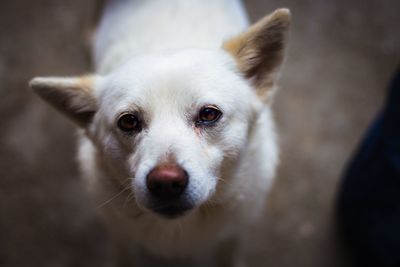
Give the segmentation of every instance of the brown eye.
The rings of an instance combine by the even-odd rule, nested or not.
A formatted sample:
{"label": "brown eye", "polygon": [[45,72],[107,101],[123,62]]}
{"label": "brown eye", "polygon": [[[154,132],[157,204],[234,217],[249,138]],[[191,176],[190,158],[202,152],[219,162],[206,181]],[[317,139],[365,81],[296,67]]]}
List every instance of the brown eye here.
{"label": "brown eye", "polygon": [[140,130],[140,123],[138,119],[135,115],[129,113],[125,113],[120,116],[118,120],[118,126],[122,131],[127,132],[137,131]]}
{"label": "brown eye", "polygon": [[199,113],[198,120],[197,122],[201,124],[208,125],[212,124],[219,120],[222,115],[222,113],[219,109],[214,106],[206,106],[201,109]]}

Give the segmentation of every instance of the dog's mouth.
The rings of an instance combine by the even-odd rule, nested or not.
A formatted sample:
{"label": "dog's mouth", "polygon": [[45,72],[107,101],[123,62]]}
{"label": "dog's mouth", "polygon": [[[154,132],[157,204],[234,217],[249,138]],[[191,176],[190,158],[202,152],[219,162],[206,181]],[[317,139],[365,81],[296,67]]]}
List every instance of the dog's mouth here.
{"label": "dog's mouth", "polygon": [[194,206],[191,204],[185,201],[172,201],[174,202],[154,203],[150,205],[149,209],[158,215],[164,218],[171,219],[173,219],[181,217],[188,213]]}

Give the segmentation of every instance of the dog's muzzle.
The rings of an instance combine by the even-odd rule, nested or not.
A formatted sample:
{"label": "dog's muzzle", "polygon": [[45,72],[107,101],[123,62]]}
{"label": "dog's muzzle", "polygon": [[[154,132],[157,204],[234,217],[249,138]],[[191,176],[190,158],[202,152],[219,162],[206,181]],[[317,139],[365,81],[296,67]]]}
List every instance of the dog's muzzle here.
{"label": "dog's muzzle", "polygon": [[146,178],[146,185],[151,197],[149,208],[155,212],[167,218],[175,218],[184,214],[188,210],[194,206],[186,199],[185,194],[189,181],[189,177],[186,171],[178,165],[174,164],[166,164],[164,165],[159,165],[150,171]]}

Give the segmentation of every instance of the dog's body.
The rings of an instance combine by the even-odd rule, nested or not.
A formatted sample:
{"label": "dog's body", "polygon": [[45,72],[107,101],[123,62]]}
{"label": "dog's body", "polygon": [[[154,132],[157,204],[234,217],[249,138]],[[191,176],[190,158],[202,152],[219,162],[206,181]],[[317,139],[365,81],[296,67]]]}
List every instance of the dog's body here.
{"label": "dog's body", "polygon": [[126,0],[114,0],[106,3],[95,37],[94,48],[94,55],[96,70],[101,73],[106,73],[113,69],[119,64],[135,55],[141,55],[159,51],[163,51],[172,49],[191,48],[218,49],[225,40],[242,32],[248,27],[248,20],[244,10],[239,0],[207,0],[203,1],[189,0],[156,1]]}
{"label": "dog's body", "polygon": [[288,10],[279,10],[262,20],[245,33],[222,44],[247,28],[247,18],[239,0],[201,0],[144,1],[114,0],[107,4],[96,34],[94,45],[95,68],[100,75],[77,78],[37,78],[31,83],[36,92],[75,121],[83,130],[79,151],[79,160],[84,178],[116,241],[125,246],[128,242],[152,257],[171,260],[191,259],[201,265],[210,264],[221,245],[228,242],[230,249],[222,249],[228,260],[224,263],[240,265],[243,259],[238,245],[252,223],[256,222],[262,212],[266,196],[274,175],[278,154],[270,104],[277,73],[283,57],[283,46],[289,20]]}

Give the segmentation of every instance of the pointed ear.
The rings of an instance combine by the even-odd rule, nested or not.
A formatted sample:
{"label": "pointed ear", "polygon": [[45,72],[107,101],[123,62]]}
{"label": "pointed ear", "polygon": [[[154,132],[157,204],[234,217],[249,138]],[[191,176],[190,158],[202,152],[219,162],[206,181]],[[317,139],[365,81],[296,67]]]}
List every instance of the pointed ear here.
{"label": "pointed ear", "polygon": [[97,104],[93,93],[95,80],[99,77],[93,76],[81,76],[83,77],[67,78],[45,77],[47,78],[38,77],[31,80],[30,85],[33,91],[49,103],[58,110],[74,121],[77,124],[82,127],[86,127],[89,123],[97,110]]}
{"label": "pointed ear", "polygon": [[224,43],[223,48],[234,57],[238,65],[239,69],[247,79],[249,79],[257,91],[259,96],[266,100],[273,90],[281,66],[284,58],[284,50],[290,23],[290,11],[287,9],[278,9],[271,14],[265,17],[253,25],[243,33],[238,36],[231,39]]}

